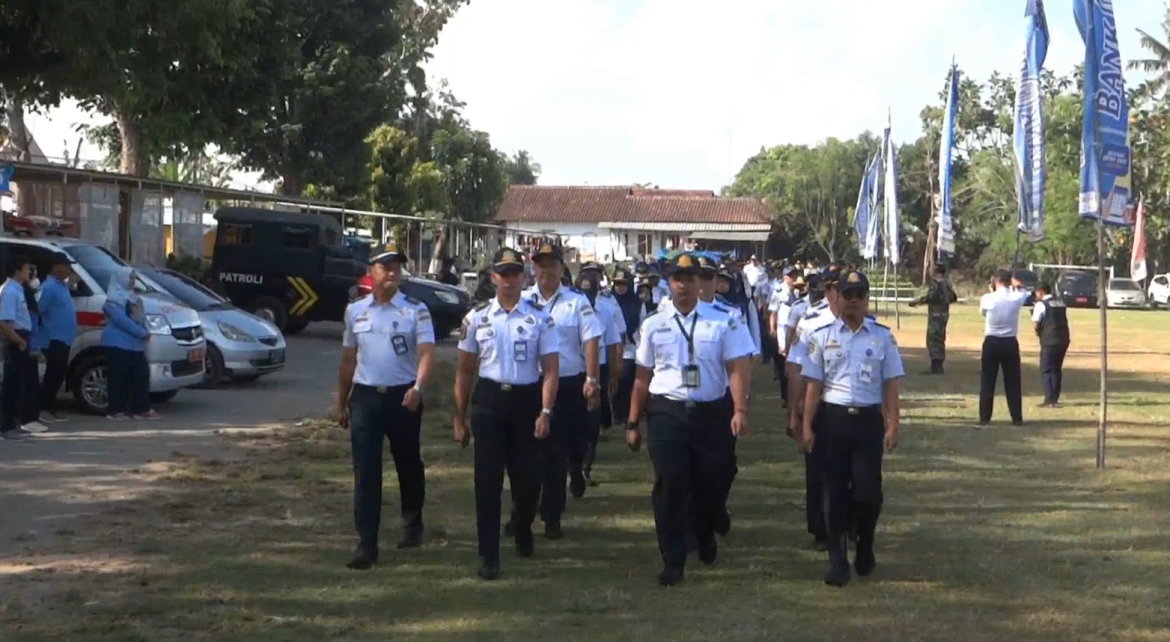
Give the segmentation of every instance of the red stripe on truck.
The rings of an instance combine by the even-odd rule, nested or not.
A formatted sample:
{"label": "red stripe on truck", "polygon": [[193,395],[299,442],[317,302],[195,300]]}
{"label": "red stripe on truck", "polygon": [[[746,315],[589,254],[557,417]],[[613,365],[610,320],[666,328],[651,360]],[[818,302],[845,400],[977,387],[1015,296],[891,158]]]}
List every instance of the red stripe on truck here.
{"label": "red stripe on truck", "polygon": [[92,312],[80,311],[76,313],[77,323],[79,327],[93,327],[105,325],[105,315],[101,312]]}

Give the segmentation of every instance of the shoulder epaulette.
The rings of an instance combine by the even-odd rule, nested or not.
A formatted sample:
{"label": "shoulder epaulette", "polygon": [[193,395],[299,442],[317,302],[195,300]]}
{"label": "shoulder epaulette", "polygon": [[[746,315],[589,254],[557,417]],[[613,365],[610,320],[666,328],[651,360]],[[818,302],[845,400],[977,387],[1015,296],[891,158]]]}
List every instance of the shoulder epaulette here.
{"label": "shoulder epaulette", "polygon": [[481,302],[481,303],[474,307],[474,311],[481,311],[487,309],[490,305],[492,300]]}
{"label": "shoulder epaulette", "polygon": [[406,295],[405,300],[409,303],[413,305],[421,305],[423,302],[418,299],[408,295]]}
{"label": "shoulder epaulette", "polygon": [[543,311],[543,305],[532,300],[528,300],[528,304],[534,308],[538,311]]}
{"label": "shoulder epaulette", "polygon": [[711,307],[723,313],[730,314],[729,308],[725,307],[721,304],[717,303],[712,303]]}
{"label": "shoulder epaulette", "polygon": [[584,292],[579,288],[575,286],[571,286],[567,288],[572,292],[576,293],[577,294],[584,295]]}
{"label": "shoulder epaulette", "polygon": [[889,327],[874,320],[873,322],[875,326],[879,327],[891,332],[892,333],[891,329]]}

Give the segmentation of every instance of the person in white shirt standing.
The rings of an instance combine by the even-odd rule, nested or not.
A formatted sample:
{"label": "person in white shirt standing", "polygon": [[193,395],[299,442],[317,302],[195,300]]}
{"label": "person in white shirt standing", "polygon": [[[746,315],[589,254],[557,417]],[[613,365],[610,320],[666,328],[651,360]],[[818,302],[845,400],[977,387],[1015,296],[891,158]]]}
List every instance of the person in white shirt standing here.
{"label": "person in white shirt standing", "polygon": [[991,290],[980,299],[980,312],[985,318],[985,336],[982,348],[979,413],[979,427],[986,428],[990,423],[993,410],[995,390],[999,372],[1003,371],[1005,393],[1013,425],[1023,425],[1022,409],[1021,370],[1019,344],[1017,338],[1022,308],[1029,296],[1028,292],[1022,289],[1021,283],[1007,270],[998,270],[991,283]]}

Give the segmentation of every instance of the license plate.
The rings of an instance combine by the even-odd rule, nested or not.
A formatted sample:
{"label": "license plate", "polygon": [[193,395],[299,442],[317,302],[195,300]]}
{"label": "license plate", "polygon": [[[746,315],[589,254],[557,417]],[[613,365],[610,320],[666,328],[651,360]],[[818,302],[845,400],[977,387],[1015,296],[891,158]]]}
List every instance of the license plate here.
{"label": "license plate", "polygon": [[285,350],[283,349],[271,350],[269,360],[273,363],[283,363],[285,360]]}
{"label": "license plate", "polygon": [[201,347],[196,349],[192,349],[188,351],[188,363],[203,363],[205,356],[205,351]]}
{"label": "license plate", "polygon": [[1082,303],[1086,303],[1087,301],[1087,297],[1077,297],[1075,302]]}

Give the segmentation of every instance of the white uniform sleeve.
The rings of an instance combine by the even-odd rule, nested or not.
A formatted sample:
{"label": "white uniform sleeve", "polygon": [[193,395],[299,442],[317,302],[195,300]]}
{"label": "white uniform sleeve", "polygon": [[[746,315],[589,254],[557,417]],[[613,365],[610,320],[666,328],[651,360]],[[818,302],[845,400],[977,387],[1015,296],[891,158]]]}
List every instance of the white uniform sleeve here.
{"label": "white uniform sleeve", "polygon": [[460,330],[459,341],[457,347],[461,351],[479,355],[479,347],[473,325],[473,320],[476,310],[471,310],[464,318]]}
{"label": "white uniform sleeve", "polygon": [[355,348],[357,345],[356,337],[353,331],[353,310],[352,305],[347,306],[344,315],[343,347],[348,348]]}
{"label": "white uniform sleeve", "polygon": [[750,333],[750,337],[754,347],[754,355],[762,355],[762,347],[759,323],[759,316],[755,308],[750,308],[747,314],[747,322]]}
{"label": "white uniform sleeve", "polygon": [[790,329],[795,329],[801,320],[804,306],[796,304],[790,308],[787,320],[785,326]]}
{"label": "white uniform sleeve", "polygon": [[1038,301],[1034,305],[1031,317],[1032,322],[1036,323],[1040,323],[1043,319],[1046,313],[1046,306],[1044,302]]}
{"label": "white uniform sleeve", "polygon": [[604,330],[597,314],[586,298],[582,297],[576,302],[576,313],[578,317],[581,344],[584,345],[587,341],[599,338],[603,336]]}
{"label": "white uniform sleeve", "polygon": [[436,340],[434,326],[431,313],[425,305],[419,305],[416,312],[415,337],[416,345],[429,344],[434,344]]}
{"label": "white uniform sleeve", "polygon": [[744,331],[743,321],[729,318],[727,322],[728,326],[723,335],[723,357],[724,362],[755,354],[756,350],[748,333]]}
{"label": "white uniform sleeve", "polygon": [[[539,321],[540,327],[540,335],[538,343],[538,351],[541,356],[546,356],[552,354],[558,354],[560,350],[560,342],[553,317],[548,314],[544,314],[544,318]],[[597,315],[593,315],[594,319]]]}
{"label": "white uniform sleeve", "polygon": [[620,307],[615,302],[610,304],[613,325],[618,335],[617,340],[611,343],[622,343],[629,330],[626,325],[624,315]]}
{"label": "white uniform sleeve", "polygon": [[980,300],[980,311],[981,315],[986,316],[989,311],[994,307],[993,294],[989,293],[983,295]]}
{"label": "white uniform sleeve", "polygon": [[801,376],[813,381],[823,382],[824,378],[823,339],[823,332],[813,332],[807,343],[807,354],[803,359],[801,363]]}
{"label": "white uniform sleeve", "polygon": [[882,367],[882,378],[883,382],[898,378],[904,377],[905,375],[902,359],[896,343],[891,333],[887,331],[886,352]]}
{"label": "white uniform sleeve", "polygon": [[653,348],[650,339],[652,332],[649,328],[650,322],[649,318],[642,322],[639,331],[639,338],[635,356],[636,365],[652,369],[654,366],[654,357]]}

